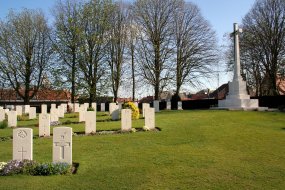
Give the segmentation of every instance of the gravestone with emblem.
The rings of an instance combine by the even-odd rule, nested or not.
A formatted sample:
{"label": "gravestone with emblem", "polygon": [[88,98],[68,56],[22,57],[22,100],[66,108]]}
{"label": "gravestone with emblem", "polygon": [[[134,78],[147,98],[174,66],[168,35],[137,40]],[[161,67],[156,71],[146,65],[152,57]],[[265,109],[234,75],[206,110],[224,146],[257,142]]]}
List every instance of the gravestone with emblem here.
{"label": "gravestone with emblem", "polygon": [[36,107],[30,107],[29,110],[29,119],[36,119]]}
{"label": "gravestone with emblem", "polygon": [[86,112],[85,121],[85,134],[96,133],[96,112],[94,111],[88,111]]}
{"label": "gravestone with emblem", "polygon": [[148,129],[153,130],[151,129],[155,129],[155,108],[149,108],[145,109],[145,125]]}
{"label": "gravestone with emblem", "polygon": [[39,114],[39,134],[40,138],[42,136],[47,137],[45,136],[50,136],[50,114]]}
{"label": "gravestone with emblem", "polygon": [[19,128],[13,130],[13,160],[22,160],[26,159],[29,160],[33,160],[33,130],[29,128]]}
{"label": "gravestone with emblem", "polygon": [[53,129],[53,162],[65,162],[71,164],[72,164],[72,128],[68,127],[57,127]]}
{"label": "gravestone with emblem", "polygon": [[122,109],[121,112],[121,130],[124,131],[131,131],[132,125],[132,110],[130,109]]}

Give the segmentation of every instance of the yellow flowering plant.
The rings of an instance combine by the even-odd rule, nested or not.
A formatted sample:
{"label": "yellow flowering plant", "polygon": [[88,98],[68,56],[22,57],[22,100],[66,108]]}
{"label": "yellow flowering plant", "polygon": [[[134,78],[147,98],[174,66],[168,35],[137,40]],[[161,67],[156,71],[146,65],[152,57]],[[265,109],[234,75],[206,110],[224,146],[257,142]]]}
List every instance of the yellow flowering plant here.
{"label": "yellow flowering plant", "polygon": [[132,102],[127,102],[123,104],[123,108],[126,109],[131,109],[132,111],[132,119],[139,119],[140,114],[139,112],[139,108]]}

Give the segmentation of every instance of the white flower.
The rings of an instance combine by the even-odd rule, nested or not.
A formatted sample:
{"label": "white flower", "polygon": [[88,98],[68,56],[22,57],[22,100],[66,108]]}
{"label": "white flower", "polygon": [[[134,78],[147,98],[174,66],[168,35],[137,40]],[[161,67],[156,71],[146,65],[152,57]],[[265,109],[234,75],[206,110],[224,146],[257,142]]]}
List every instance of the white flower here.
{"label": "white flower", "polygon": [[5,162],[0,162],[0,170],[2,170],[5,166],[7,163]]}

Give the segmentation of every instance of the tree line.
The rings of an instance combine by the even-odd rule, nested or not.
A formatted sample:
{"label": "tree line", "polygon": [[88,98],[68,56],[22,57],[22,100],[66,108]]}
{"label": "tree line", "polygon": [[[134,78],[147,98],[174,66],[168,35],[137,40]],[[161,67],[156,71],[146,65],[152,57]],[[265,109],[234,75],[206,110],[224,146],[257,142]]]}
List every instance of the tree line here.
{"label": "tree line", "polygon": [[[55,88],[66,88],[71,90],[71,99],[72,103],[78,95],[86,97],[89,102],[94,102],[98,97],[111,92],[115,102],[123,82],[127,81],[131,88],[133,100],[137,96],[136,91],[137,87],[144,88],[141,83],[152,86],[155,99],[159,99],[159,94],[166,88],[170,86],[175,88],[176,98],[184,85],[197,85],[202,77],[207,78],[213,74],[213,65],[218,62],[219,54],[215,33],[208,21],[204,19],[199,8],[195,4],[181,0],[137,0],[132,3],[126,3],[121,1],[105,0],[89,0],[85,1],[73,0],[58,0],[52,9],[52,23],[48,22],[46,15],[40,10],[23,9],[17,12],[11,10],[6,18],[0,21],[0,75],[2,87],[12,87],[27,105],[42,86],[45,78],[49,79]],[[261,76],[272,76],[281,70],[282,63],[284,72],[284,8],[284,0],[258,0],[253,8],[243,20],[244,34],[241,40],[242,57],[251,60],[256,57],[252,62],[246,62],[249,66],[243,66],[243,70],[248,72],[247,79],[254,78],[251,69],[253,62],[258,64],[258,68],[263,70]],[[252,13],[256,9],[255,13],[261,11],[260,15],[265,16],[262,11],[271,11],[269,17],[281,14],[278,24],[273,27],[274,31],[281,31],[271,42],[282,40],[277,48],[278,54],[269,61],[272,66],[267,67],[268,59],[266,53],[274,51],[268,47],[269,43],[261,41],[257,44],[256,40],[264,40],[264,36],[255,37],[257,30],[262,30],[264,35],[271,31],[265,27],[272,27],[272,23],[267,26],[264,22],[268,20],[261,18],[263,28],[254,27],[259,21],[253,22]],[[275,3],[276,9],[263,10],[258,8],[259,4]],[[255,40],[254,45],[246,43],[246,39]],[[266,62],[260,62],[261,57],[266,58]],[[263,45],[265,46],[262,51],[257,50]],[[272,65],[275,60],[278,62],[276,66]],[[255,51],[255,53],[243,53],[249,51]],[[249,85],[255,80],[250,80]],[[277,20],[272,18],[272,22]]]}

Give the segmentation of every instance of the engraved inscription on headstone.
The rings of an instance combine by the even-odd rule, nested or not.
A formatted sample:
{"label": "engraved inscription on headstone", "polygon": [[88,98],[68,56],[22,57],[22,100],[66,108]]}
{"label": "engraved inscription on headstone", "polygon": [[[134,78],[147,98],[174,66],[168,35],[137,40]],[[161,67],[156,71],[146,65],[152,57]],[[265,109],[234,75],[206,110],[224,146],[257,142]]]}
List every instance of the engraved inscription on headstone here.
{"label": "engraved inscription on headstone", "polygon": [[33,159],[33,130],[29,128],[19,128],[13,130],[13,160],[22,160],[26,159],[31,160]]}
{"label": "engraved inscription on headstone", "polygon": [[48,114],[39,114],[39,136],[45,136],[43,137],[50,136],[50,115]]}
{"label": "engraved inscription on headstone", "polygon": [[72,128],[68,127],[57,127],[53,129],[53,162],[65,162],[71,164],[72,164]]}

